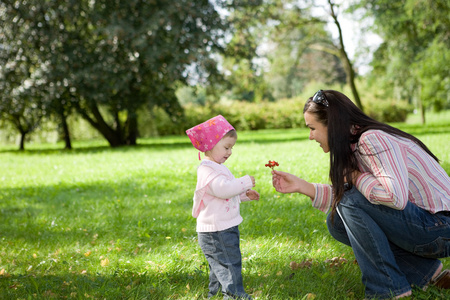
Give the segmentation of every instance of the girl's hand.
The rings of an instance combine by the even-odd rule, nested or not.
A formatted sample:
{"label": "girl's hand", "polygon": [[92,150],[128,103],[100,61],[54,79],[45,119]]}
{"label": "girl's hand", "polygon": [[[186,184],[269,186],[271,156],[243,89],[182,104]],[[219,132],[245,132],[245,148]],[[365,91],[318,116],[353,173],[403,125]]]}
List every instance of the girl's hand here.
{"label": "girl's hand", "polygon": [[248,190],[246,193],[246,195],[249,199],[254,200],[259,200],[260,196],[258,192],[253,190]]}
{"label": "girl's hand", "polygon": [[302,179],[296,176],[285,172],[274,170],[272,172],[273,177],[272,178],[272,182],[277,192],[286,193],[290,193],[299,192],[299,186],[301,185]]}
{"label": "girl's hand", "polygon": [[249,175],[251,179],[252,185],[254,188],[255,186],[255,178],[254,177]]}

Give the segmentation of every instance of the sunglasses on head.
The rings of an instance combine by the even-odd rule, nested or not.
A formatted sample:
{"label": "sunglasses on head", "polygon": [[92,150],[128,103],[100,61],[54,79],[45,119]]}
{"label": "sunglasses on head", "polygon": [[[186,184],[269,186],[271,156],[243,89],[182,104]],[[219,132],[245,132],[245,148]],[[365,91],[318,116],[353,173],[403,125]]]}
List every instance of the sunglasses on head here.
{"label": "sunglasses on head", "polygon": [[329,104],[323,91],[322,90],[318,90],[314,95],[312,99],[312,101],[318,104],[324,105],[325,107],[329,107]]}

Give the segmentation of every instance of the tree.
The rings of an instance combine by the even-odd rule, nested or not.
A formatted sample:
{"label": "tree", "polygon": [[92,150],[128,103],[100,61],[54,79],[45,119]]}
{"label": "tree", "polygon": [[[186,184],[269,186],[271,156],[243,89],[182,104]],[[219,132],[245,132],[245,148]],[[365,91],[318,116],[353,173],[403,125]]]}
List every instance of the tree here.
{"label": "tree", "polygon": [[[271,82],[277,82],[279,87],[284,87],[285,92],[281,97],[291,97],[299,93],[307,83],[311,81],[320,82],[325,85],[337,82],[343,84],[346,82],[346,78],[342,63],[339,58],[339,53],[334,46],[331,34],[325,29],[326,21],[312,16],[312,6],[299,7],[297,3],[291,3],[287,5],[283,1],[283,6],[276,10],[270,13],[272,20],[276,20],[275,25],[270,32],[271,50],[268,56],[271,63]],[[285,79],[281,78],[280,75],[284,75]]]}
{"label": "tree", "polygon": [[[26,136],[39,127],[41,121],[46,114],[45,103],[46,95],[39,90],[45,83],[39,57],[29,50],[33,45],[35,41],[33,38],[29,38],[26,33],[27,29],[17,22],[13,22],[7,26],[4,22],[0,34],[0,91],[0,114],[2,118],[10,123],[20,134],[20,138],[19,149],[24,151]],[[0,15],[3,19],[6,13],[0,5]],[[8,40],[20,40],[20,43],[7,43]]]}
{"label": "tree", "polygon": [[355,81],[355,74],[353,66],[351,62],[345,49],[341,27],[339,22],[335,4],[332,0],[328,0],[330,10],[330,14],[337,28],[339,36],[338,39],[339,41],[336,47],[339,52],[339,56],[344,66],[345,71],[347,76],[347,81],[351,88],[355,102],[360,109],[363,110],[363,105],[360,99],[357,89]]}
{"label": "tree", "polygon": [[421,109],[422,121],[425,124],[425,111],[427,107],[433,106],[438,109],[444,107],[444,103],[449,101],[448,97],[450,93],[449,76],[448,66],[450,42],[450,3],[445,0],[428,1],[424,0],[404,0],[400,1],[378,0],[363,0],[356,7],[362,7],[367,10],[367,15],[374,18],[378,34],[383,37],[384,43],[378,50],[372,63],[374,67],[373,76],[383,79],[384,88],[398,94],[402,97],[410,100],[417,99],[418,105]]}
{"label": "tree", "polygon": [[[333,1],[328,1],[330,14],[339,32],[339,39],[335,42],[326,28],[328,21],[323,18],[313,17],[312,9],[315,5],[315,1],[287,1],[273,0],[271,1],[264,1],[256,8],[245,9],[234,11],[233,16],[240,22],[234,23],[239,25],[231,42],[240,45],[239,49],[248,49],[243,55],[252,54],[256,57],[259,49],[259,56],[264,58],[270,63],[269,72],[263,68],[256,69],[255,73],[263,73],[270,82],[274,94],[279,97],[292,97],[309,81],[315,80],[327,83],[347,81],[350,85],[356,102],[359,107],[363,108],[357,91],[353,66],[345,50],[336,6]],[[234,68],[228,67],[230,73],[243,71],[242,60],[235,63]],[[248,72],[246,78],[250,77]]]}
{"label": "tree", "polygon": [[158,0],[153,1],[135,0],[125,1],[115,0],[45,1],[31,0],[26,2],[22,1],[5,1],[0,4],[3,12],[2,19],[9,29],[16,30],[11,24],[21,24],[23,33],[18,40],[13,38],[2,41],[5,45],[17,45],[32,38],[33,44],[27,45],[27,51],[37,57],[45,76],[46,86],[52,105],[48,105],[53,114],[60,115],[62,120],[70,113],[72,108],[101,133],[111,146],[134,145],[138,134],[137,111],[146,105],[155,105],[163,107],[171,116],[174,122],[182,122],[183,112],[175,96],[174,83],[187,81],[189,75],[186,69],[193,66],[200,72],[211,73],[215,66],[214,62],[209,57],[212,52],[221,48],[220,39],[224,34],[226,29],[224,21],[215,9],[220,3],[193,0],[179,1]]}

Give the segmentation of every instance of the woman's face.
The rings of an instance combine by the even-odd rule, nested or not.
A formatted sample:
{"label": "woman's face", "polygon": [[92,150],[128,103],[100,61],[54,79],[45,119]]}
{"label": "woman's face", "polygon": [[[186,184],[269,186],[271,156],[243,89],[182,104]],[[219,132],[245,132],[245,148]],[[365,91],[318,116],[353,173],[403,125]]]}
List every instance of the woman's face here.
{"label": "woman's face", "polygon": [[328,138],[327,134],[328,130],[327,126],[324,125],[316,120],[316,118],[314,114],[307,112],[304,113],[304,117],[306,124],[306,125],[310,130],[309,138],[310,140],[314,140],[319,143],[325,153],[329,152]]}

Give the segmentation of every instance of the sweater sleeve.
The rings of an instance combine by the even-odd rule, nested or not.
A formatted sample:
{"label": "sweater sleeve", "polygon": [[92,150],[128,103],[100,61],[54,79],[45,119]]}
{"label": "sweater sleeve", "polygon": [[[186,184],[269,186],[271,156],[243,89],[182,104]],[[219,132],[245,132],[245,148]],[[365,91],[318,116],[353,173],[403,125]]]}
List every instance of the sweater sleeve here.
{"label": "sweater sleeve", "polygon": [[240,201],[242,202],[251,201],[251,199],[246,195],[246,191],[240,194]]}
{"label": "sweater sleeve", "polygon": [[406,151],[398,141],[390,135],[378,132],[369,132],[362,135],[359,142],[359,148],[362,164],[366,166],[367,170],[357,180],[355,184],[357,188],[371,203],[384,205],[396,209],[404,209],[408,201],[408,174],[406,158]]}
{"label": "sweater sleeve", "polygon": [[197,218],[200,212],[204,207],[203,198],[208,188],[209,183],[217,177],[220,176],[220,172],[209,165],[209,166],[202,164],[197,168],[197,184],[196,189],[194,193],[193,202],[192,217]]}
{"label": "sweater sleeve", "polygon": [[327,213],[331,207],[333,195],[333,191],[331,185],[325,184],[321,184],[313,183],[313,184],[315,188],[315,194],[314,198],[310,199],[312,200],[312,206],[316,208],[325,213]]}
{"label": "sweater sleeve", "polygon": [[216,177],[215,179],[211,181],[208,187],[208,193],[218,198],[224,199],[228,199],[246,192],[247,190],[252,188],[253,184],[249,175],[246,175],[240,178],[228,179],[225,175],[221,175]]}

